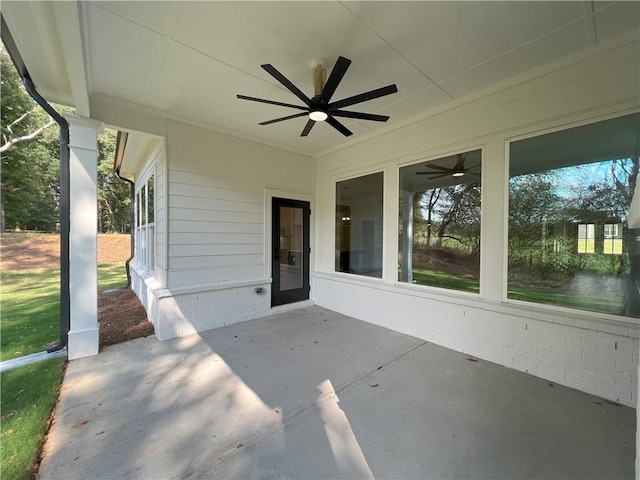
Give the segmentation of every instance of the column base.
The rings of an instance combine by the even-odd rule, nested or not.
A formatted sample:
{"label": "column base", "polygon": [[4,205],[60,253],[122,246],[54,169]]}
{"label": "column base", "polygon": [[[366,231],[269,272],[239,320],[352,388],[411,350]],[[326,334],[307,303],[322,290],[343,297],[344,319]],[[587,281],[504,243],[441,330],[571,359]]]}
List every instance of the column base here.
{"label": "column base", "polygon": [[68,359],[71,360],[77,359],[98,354],[99,346],[99,327],[97,326],[94,328],[79,330],[71,330],[68,334],[68,344],[67,348],[68,352]]}

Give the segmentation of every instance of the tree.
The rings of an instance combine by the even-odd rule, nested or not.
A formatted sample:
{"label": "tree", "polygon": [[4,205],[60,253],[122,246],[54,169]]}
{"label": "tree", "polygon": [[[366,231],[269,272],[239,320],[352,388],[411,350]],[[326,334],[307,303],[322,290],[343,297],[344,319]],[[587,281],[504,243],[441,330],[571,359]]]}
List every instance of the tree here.
{"label": "tree", "polygon": [[98,148],[99,152],[97,177],[98,185],[98,211],[99,231],[106,232],[126,233],[130,227],[130,185],[116,177],[113,171],[113,161],[116,143],[116,132],[108,129],[98,136]]}
{"label": "tree", "polygon": [[[0,55],[2,69],[1,122],[2,143],[0,149],[2,170],[0,203],[2,208],[2,220],[0,224],[0,232],[6,228],[54,231],[59,220],[59,184],[60,170],[59,147],[59,127],[41,107],[34,102],[24,89],[20,78],[3,46]],[[112,170],[116,139],[115,130],[105,130],[98,138],[98,191],[99,231],[126,233],[129,228],[129,185],[116,177]],[[55,105],[56,111],[73,113],[73,109]]]}
{"label": "tree", "polygon": [[2,94],[0,100],[2,142],[0,146],[0,154],[2,170],[0,203],[2,214],[0,224],[0,232],[7,226],[14,228],[29,228],[43,230],[53,230],[57,222],[58,187],[59,167],[57,160],[57,127],[45,111],[36,104],[24,90],[21,80],[4,48],[0,48]]}
{"label": "tree", "polygon": [[553,172],[528,174],[510,178],[509,186],[509,258],[511,262],[528,259],[530,269],[536,259],[544,254],[545,249],[541,248],[540,241],[546,237],[546,231],[549,225],[553,224],[557,218],[562,218],[562,211],[557,206],[563,204],[561,197],[557,194],[554,179]]}
{"label": "tree", "polygon": [[474,183],[458,184],[442,188],[440,194],[441,202],[437,204],[436,213],[439,217],[437,246],[440,247],[445,237],[453,238],[470,249],[474,255],[479,254],[480,236],[480,200],[481,194],[480,183]]}

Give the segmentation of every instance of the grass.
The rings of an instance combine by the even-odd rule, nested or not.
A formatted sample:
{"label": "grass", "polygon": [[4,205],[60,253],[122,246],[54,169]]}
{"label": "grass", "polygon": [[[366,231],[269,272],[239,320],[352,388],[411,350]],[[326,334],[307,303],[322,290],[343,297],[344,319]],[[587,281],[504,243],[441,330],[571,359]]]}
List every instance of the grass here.
{"label": "grass", "polygon": [[554,288],[523,286],[510,285],[508,289],[508,298],[518,300],[544,304],[612,314],[619,315],[622,307],[620,303],[608,297],[602,296],[592,296],[578,295],[574,292],[570,293]]}
{"label": "grass", "polygon": [[[569,293],[556,288],[547,288],[539,286],[534,287],[527,285],[518,286],[511,284],[508,290],[508,298],[518,300],[537,303],[619,315],[621,308],[620,302],[606,296],[579,296],[575,292]],[[475,293],[479,293],[479,281],[467,277],[419,267],[413,267],[413,280],[418,284],[464,291]]]}
{"label": "grass", "polygon": [[414,267],[412,271],[413,273],[413,279],[415,283],[419,284],[464,291],[475,293],[479,293],[479,280],[460,275],[452,274],[446,272],[419,267]]}
{"label": "grass", "polygon": [[[2,320],[0,324],[0,333],[1,343],[0,362],[45,350],[59,339],[59,269],[41,269],[39,270],[5,271],[0,272],[2,283],[0,298],[2,309]],[[123,286],[126,282],[126,274],[122,263],[109,263],[98,265],[98,286],[99,290]]]}
{"label": "grass", "polygon": [[35,461],[38,457],[52,410],[55,403],[63,372],[64,358],[55,358],[38,363],[28,365],[2,373],[1,394],[1,430],[0,428],[2,478],[19,480],[35,478]]}
{"label": "grass", "polygon": [[[17,368],[1,374],[1,402],[0,453],[2,478],[24,480],[35,478],[36,463],[48,423],[62,379],[64,358],[57,358]],[[21,271],[0,271],[2,282],[0,293],[2,312],[0,327],[2,351],[2,361],[45,350],[49,344],[59,339],[59,269],[42,269]],[[126,282],[126,274],[122,263],[98,265],[98,290],[123,286]]]}

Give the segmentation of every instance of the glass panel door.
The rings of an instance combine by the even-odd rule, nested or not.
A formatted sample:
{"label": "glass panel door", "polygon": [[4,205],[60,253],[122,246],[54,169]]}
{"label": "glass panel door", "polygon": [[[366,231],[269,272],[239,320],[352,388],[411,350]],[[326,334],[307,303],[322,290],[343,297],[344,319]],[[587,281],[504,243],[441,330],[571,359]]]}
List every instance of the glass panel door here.
{"label": "glass panel door", "polygon": [[273,279],[272,290],[272,306],[304,300],[309,298],[309,218],[310,212],[309,203],[298,201],[278,198],[274,198],[272,211],[273,217],[273,238],[272,275]]}

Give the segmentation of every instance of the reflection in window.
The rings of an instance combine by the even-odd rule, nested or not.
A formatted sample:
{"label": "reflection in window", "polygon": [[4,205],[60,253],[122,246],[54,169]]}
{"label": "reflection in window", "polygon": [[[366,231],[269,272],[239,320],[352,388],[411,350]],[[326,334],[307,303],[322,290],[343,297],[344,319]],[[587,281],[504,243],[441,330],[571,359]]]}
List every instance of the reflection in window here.
{"label": "reflection in window", "polygon": [[609,255],[621,255],[623,251],[622,228],[622,224],[604,224],[603,253]]}
{"label": "reflection in window", "polygon": [[136,263],[149,271],[153,271],[155,264],[155,254],[154,250],[155,242],[155,231],[154,216],[155,204],[154,181],[154,176],[152,175],[142,184],[140,189],[136,195],[138,218],[135,238],[136,244]]}
{"label": "reflection in window", "polygon": [[595,253],[595,224],[578,224],[577,247],[577,253]]}
{"label": "reflection in window", "polygon": [[634,317],[640,316],[640,295],[636,286],[640,279],[640,232],[629,229],[626,221],[638,179],[639,165],[638,131],[640,115],[636,114],[510,143],[510,154],[508,264],[508,298]]}
{"label": "reflection in window", "polygon": [[400,168],[399,281],[439,287],[478,293],[479,286],[481,204],[481,149]]}
{"label": "reflection in window", "polygon": [[335,234],[336,238],[335,247],[336,251],[335,266],[335,271],[382,278],[383,215],[383,172],[343,181],[336,182],[336,227]]}

